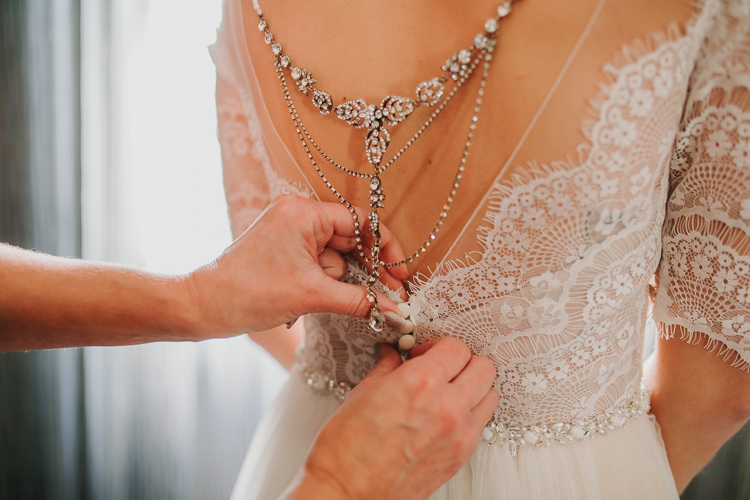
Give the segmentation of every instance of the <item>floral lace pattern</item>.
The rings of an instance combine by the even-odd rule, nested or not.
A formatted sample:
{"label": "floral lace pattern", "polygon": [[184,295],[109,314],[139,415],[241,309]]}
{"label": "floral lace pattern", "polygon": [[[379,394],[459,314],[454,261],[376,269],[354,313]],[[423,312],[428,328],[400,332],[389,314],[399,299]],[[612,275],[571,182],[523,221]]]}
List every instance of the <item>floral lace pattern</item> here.
{"label": "floral lace pattern", "polygon": [[[712,87],[712,92],[706,94],[706,100],[694,103],[677,140],[672,162],[672,194],[669,200],[669,214],[664,229],[664,258],[659,275],[662,285],[658,290],[655,317],[665,319],[662,334],[669,337],[678,333],[676,327],[683,327],[679,335],[692,342],[699,333],[709,337],[709,348],[718,347],[724,357],[737,352],[734,364],[747,368],[750,357],[750,191],[750,87],[724,79],[725,87]],[[735,66],[743,66],[745,76],[750,70],[750,42],[745,37],[746,57],[732,60]],[[714,64],[725,66],[727,61],[717,60]]]}
{"label": "floral lace pattern", "polygon": [[[605,67],[611,83],[593,103],[594,117],[583,125],[588,142],[578,160],[543,165],[532,164],[506,181],[495,183],[486,198],[480,230],[461,235],[479,241],[482,251],[470,260],[451,260],[433,274],[416,278],[410,302],[418,342],[449,335],[462,339],[475,353],[489,356],[499,369],[495,387],[501,397],[494,421],[502,428],[517,428],[583,419],[625,405],[640,389],[642,354],[642,338],[649,312],[649,281],[659,266],[655,316],[661,322],[708,334],[714,341],[739,354],[745,365],[750,359],[750,239],[747,234],[750,205],[750,174],[745,172],[750,154],[750,105],[748,79],[748,33],[733,15],[750,9],[748,0],[727,1],[707,0],[684,36],[675,28],[623,50],[623,64]],[[301,363],[327,384],[351,386],[361,380],[373,366],[377,342],[393,342],[399,334],[388,328],[378,335],[368,329],[365,321],[326,314],[305,317],[306,339],[298,354]],[[271,194],[290,187],[291,183],[275,175],[266,157],[261,163]],[[251,97],[241,99],[249,128],[258,127]],[[365,275],[352,264],[347,280],[361,284]],[[703,82],[729,95],[722,101],[696,83]],[[730,67],[744,79],[726,85]]]}

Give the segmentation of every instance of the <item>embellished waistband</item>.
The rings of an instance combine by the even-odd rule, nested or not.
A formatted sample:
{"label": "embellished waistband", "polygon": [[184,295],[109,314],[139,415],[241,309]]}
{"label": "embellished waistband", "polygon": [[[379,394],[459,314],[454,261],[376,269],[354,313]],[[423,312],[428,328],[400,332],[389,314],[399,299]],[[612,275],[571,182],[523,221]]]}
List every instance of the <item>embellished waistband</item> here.
{"label": "embellished waistband", "polygon": [[[484,429],[481,440],[490,446],[495,445],[505,446],[514,457],[519,449],[524,446],[532,446],[536,447],[549,446],[554,443],[563,444],[585,441],[599,435],[605,435],[625,425],[631,420],[646,414],[650,408],[650,394],[645,384],[641,383],[639,390],[627,402],[590,417],[577,418],[569,422],[530,425],[512,424],[506,425],[496,420],[489,423]],[[309,369],[303,369],[300,373],[308,386],[319,395],[330,396],[343,401],[352,389],[351,385],[336,381],[330,377]]]}
{"label": "embellished waistband", "polygon": [[505,425],[496,421],[490,422],[483,431],[482,440],[489,445],[505,445],[512,455],[516,455],[521,446],[533,446],[537,447],[548,446],[554,443],[564,444],[584,441],[598,435],[603,435],[622,427],[632,419],[646,414],[650,408],[650,394],[645,384],[641,383],[639,390],[632,398],[625,403],[593,416],[575,419],[570,422],[560,422],[552,424],[524,425]]}
{"label": "embellished waistband", "polygon": [[344,400],[352,389],[351,385],[341,382],[337,382],[332,378],[315,371],[307,369],[303,369],[300,373],[308,386],[316,393],[323,396],[331,396],[341,401]]}

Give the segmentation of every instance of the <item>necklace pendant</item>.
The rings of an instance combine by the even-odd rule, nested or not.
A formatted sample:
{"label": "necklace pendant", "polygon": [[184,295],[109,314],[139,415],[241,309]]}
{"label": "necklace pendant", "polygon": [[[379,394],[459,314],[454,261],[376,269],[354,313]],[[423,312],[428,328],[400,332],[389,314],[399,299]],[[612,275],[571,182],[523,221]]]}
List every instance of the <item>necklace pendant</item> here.
{"label": "necklace pendant", "polygon": [[436,77],[428,81],[422,82],[417,86],[416,93],[418,100],[421,104],[428,106],[433,106],[439,101],[443,94],[445,89],[444,83],[441,79]]}
{"label": "necklace pendant", "polygon": [[364,100],[358,99],[359,100],[347,101],[336,106],[336,114],[338,118],[357,128],[370,127],[372,120],[370,107],[368,105]]}
{"label": "necklace pendant", "polygon": [[375,126],[368,131],[365,140],[366,155],[369,162],[376,167],[380,165],[390,143],[390,133],[377,121],[375,121]]}
{"label": "necklace pendant", "polygon": [[[385,196],[382,184],[378,176],[376,175],[371,178],[370,185],[370,193],[369,197],[370,203],[370,208],[375,209],[380,208],[384,208],[383,200],[385,200]],[[372,222],[373,216],[377,219],[377,214],[374,210],[370,215],[370,218]]]}
{"label": "necklace pendant", "polygon": [[373,236],[378,241],[380,237],[379,224],[379,217],[377,212],[373,210],[369,213],[370,226],[370,230]]}
{"label": "necklace pendant", "polygon": [[[357,128],[369,128],[365,140],[365,151],[368,161],[376,167],[380,165],[390,142],[390,134],[385,125],[393,126],[399,123],[409,116],[420,103],[408,98],[396,96],[387,96],[378,107],[360,99],[341,103],[335,107],[337,117],[342,120]],[[428,98],[425,93],[424,101],[431,101],[433,94],[439,91],[436,86]]]}
{"label": "necklace pendant", "polygon": [[313,103],[315,107],[319,110],[321,114],[326,115],[330,112],[333,107],[332,97],[327,92],[314,89],[313,92]]}
{"label": "necklace pendant", "polygon": [[414,110],[417,103],[411,99],[405,97],[393,96],[387,96],[382,102],[378,109],[380,117],[389,125],[393,126],[399,123],[408,117]]}
{"label": "necklace pendant", "polygon": [[380,332],[384,330],[385,324],[385,315],[377,309],[373,307],[370,312],[369,325],[372,330],[376,332]]}

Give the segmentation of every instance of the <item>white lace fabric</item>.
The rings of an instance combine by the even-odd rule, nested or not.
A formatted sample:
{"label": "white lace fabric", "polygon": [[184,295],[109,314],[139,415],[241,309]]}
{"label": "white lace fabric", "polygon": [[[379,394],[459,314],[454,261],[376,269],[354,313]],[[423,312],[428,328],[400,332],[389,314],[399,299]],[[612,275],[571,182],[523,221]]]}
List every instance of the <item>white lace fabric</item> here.
{"label": "white lace fabric", "polygon": [[750,157],[750,14],[750,2],[727,2],[725,16],[716,17],[714,32],[724,36],[708,37],[691,83],[693,87],[677,139],[670,166],[670,193],[663,233],[663,257],[658,273],[659,284],[653,316],[660,321],[661,333],[669,338],[679,331],[682,340],[695,341],[701,333],[709,338],[708,348],[716,348],[723,357],[734,359],[733,364],[745,370],[750,362]]}
{"label": "white lace fabric", "polygon": [[[664,335],[673,335],[679,326],[685,341],[703,333],[727,355],[737,353],[736,364],[746,370],[750,361],[750,241],[750,47],[750,0],[706,0],[684,35],[675,28],[624,49],[617,64],[605,68],[610,82],[593,102],[594,116],[582,126],[587,140],[578,158],[544,165],[533,163],[509,178],[494,183],[478,209],[479,216],[468,222],[455,248],[478,246],[481,250],[465,256],[455,253],[431,274],[414,277],[410,301],[418,342],[453,335],[495,362],[499,374],[494,386],[501,397],[495,418],[504,425],[564,422],[600,413],[629,401],[640,389],[643,332],[649,315],[649,283],[658,267],[655,314]],[[237,227],[246,227],[274,195],[286,192],[315,196],[302,181],[281,176],[264,144],[255,86],[246,69],[249,64],[237,23],[226,17],[212,54],[219,70],[219,128],[228,182],[234,169],[253,169],[256,174],[245,176],[238,198],[227,197]],[[348,384],[357,384],[373,367],[378,342],[393,342],[398,336],[392,329],[376,335],[362,320],[327,314],[305,316],[306,339],[297,356],[304,368]],[[362,283],[364,274],[352,264],[347,280]],[[236,14],[230,1],[226,12]]]}

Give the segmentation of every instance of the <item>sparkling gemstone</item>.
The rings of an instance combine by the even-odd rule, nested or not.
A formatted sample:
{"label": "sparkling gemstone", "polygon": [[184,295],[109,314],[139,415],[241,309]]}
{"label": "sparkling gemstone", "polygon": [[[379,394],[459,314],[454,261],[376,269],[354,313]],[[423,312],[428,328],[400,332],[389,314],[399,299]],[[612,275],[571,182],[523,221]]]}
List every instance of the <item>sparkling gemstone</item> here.
{"label": "sparkling gemstone", "polygon": [[385,323],[385,318],[384,314],[377,310],[373,308],[370,314],[370,320],[369,322],[370,328],[376,332],[380,332],[384,329]]}
{"label": "sparkling gemstone", "polygon": [[498,27],[498,23],[496,19],[492,18],[486,21],[485,26],[485,31],[488,33],[494,33],[496,32]]}
{"label": "sparkling gemstone", "polygon": [[331,96],[326,92],[318,90],[313,90],[313,103],[319,110],[324,115],[329,113],[333,105]]}
{"label": "sparkling gemstone", "polygon": [[374,191],[380,188],[380,182],[379,178],[375,177],[373,177],[370,182],[370,189]]}
{"label": "sparkling gemstone", "polygon": [[460,66],[459,63],[455,62],[451,64],[450,69],[451,72],[456,73],[460,70]]}
{"label": "sparkling gemstone", "polygon": [[494,435],[493,431],[492,430],[488,425],[487,427],[485,427],[482,434],[482,438],[486,441],[491,441]]}
{"label": "sparkling gemstone", "polygon": [[524,435],[524,440],[528,443],[532,445],[533,445],[538,441],[539,437],[537,434],[531,431],[527,431]]}
{"label": "sparkling gemstone", "polygon": [[277,55],[281,53],[282,48],[280,44],[278,43],[274,43],[272,46],[272,50],[275,55]]}
{"label": "sparkling gemstone", "polygon": [[516,456],[518,452],[518,445],[517,441],[513,440],[509,440],[508,443],[508,448],[512,456]]}
{"label": "sparkling gemstone", "polygon": [[288,56],[284,55],[281,59],[281,65],[286,68],[287,66],[288,68],[291,63],[290,59]]}
{"label": "sparkling gemstone", "polygon": [[300,68],[296,67],[292,69],[291,74],[292,78],[295,80],[299,80],[302,76],[302,71]]}
{"label": "sparkling gemstone", "polygon": [[578,439],[583,439],[586,435],[587,434],[585,430],[579,426],[573,426],[570,430],[570,434],[573,438]]}
{"label": "sparkling gemstone", "polygon": [[462,49],[458,54],[458,61],[462,63],[463,64],[467,64],[470,62],[471,58],[471,52],[466,49]]}
{"label": "sparkling gemstone", "polygon": [[624,418],[618,415],[613,415],[610,420],[613,425],[618,428],[623,426],[625,422]]}
{"label": "sparkling gemstone", "polygon": [[511,2],[505,2],[499,6],[497,10],[499,18],[500,17],[501,18],[505,17],[510,14],[511,10]]}
{"label": "sparkling gemstone", "polygon": [[475,38],[474,43],[477,48],[483,48],[486,46],[487,42],[487,38],[482,34],[478,34]]}
{"label": "sparkling gemstone", "polygon": [[266,29],[266,21],[261,19],[258,25],[258,30],[262,32],[263,31]]}
{"label": "sparkling gemstone", "polygon": [[273,37],[270,32],[266,32],[264,38],[265,43],[267,44],[271,44],[273,41]]}

